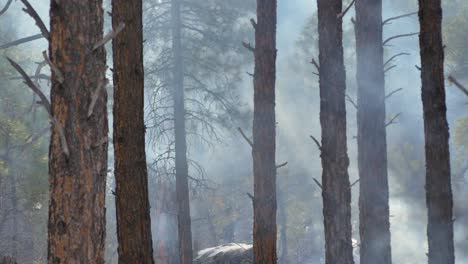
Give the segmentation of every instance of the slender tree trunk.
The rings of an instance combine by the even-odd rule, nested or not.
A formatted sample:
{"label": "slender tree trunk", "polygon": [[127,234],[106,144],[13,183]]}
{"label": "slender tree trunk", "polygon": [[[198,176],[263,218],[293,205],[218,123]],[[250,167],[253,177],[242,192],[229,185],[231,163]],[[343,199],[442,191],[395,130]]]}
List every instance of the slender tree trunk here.
{"label": "slender tree trunk", "polygon": [[342,18],[337,16],[342,12],[342,0],[318,0],[319,57],[320,95],[320,117],[322,132],[321,156],[322,160],[322,188],[325,241],[325,255],[327,264],[354,264],[351,236],[351,191],[348,172],[349,160],[347,153],[347,138],[346,134],[347,128],[345,96],[346,86],[346,77],[344,64],[342,38]]}
{"label": "slender tree trunk", "polygon": [[428,210],[428,225],[427,230],[429,250],[428,254],[429,264],[455,264],[453,232],[453,204],[451,182],[450,155],[449,150],[449,129],[446,114],[446,105],[444,79],[444,52],[441,28],[442,18],[441,0],[419,0],[420,40],[422,95],[424,118],[426,166],[426,199]]}
{"label": "slender tree trunk", "polygon": [[277,262],[277,248],[276,203],[276,172],[275,157],[276,141],[275,99],[276,65],[276,44],[277,0],[257,0],[257,23],[255,27],[255,42],[254,99],[253,142],[253,147],[252,151],[253,159],[254,189],[254,200],[253,204],[254,210],[253,237],[254,243],[253,247],[255,264],[271,264]]}
{"label": "slender tree trunk", "polygon": [[387,169],[386,121],[385,98],[385,84],[383,55],[382,22],[382,0],[361,0],[356,2],[356,24],[355,28],[356,34],[357,62],[358,108],[357,112],[358,132],[358,162],[360,181],[359,211],[360,227],[360,259],[362,264],[373,264],[377,263],[386,264],[391,264],[391,243],[389,213],[389,193]]}
{"label": "slender tree trunk", "polygon": [[102,85],[105,79],[106,63],[106,55],[104,47],[100,47],[93,51],[93,46],[103,39],[103,17],[102,0],[62,0],[58,1],[50,1],[50,44],[49,51],[52,62],[66,78],[61,84],[55,71],[52,75],[51,102],[52,113],[55,123],[52,132],[49,157],[50,189],[48,235],[48,264],[104,263],[105,221],[105,194],[107,170],[108,131],[107,108],[107,96],[104,90],[100,91],[92,115],[88,118],[88,112],[94,91]]}
{"label": "slender tree trunk", "polygon": [[287,224],[288,220],[287,217],[287,213],[286,200],[284,192],[277,188],[278,211],[278,220],[281,227],[280,232],[281,258],[280,256],[279,263],[282,264],[287,264],[288,262],[288,247],[287,228]]}
{"label": "slender tree trunk", "polygon": [[153,256],[150,214],[150,207],[148,193],[148,177],[145,150],[144,99],[143,35],[142,14],[142,1],[112,0],[112,24],[114,29],[118,27],[120,23],[125,23],[125,29],[113,39],[114,102],[113,115],[114,124],[113,129],[116,188],[116,208],[119,263],[154,263]]}
{"label": "slender tree trunk", "polygon": [[176,178],[176,188],[178,211],[178,224],[179,246],[180,264],[187,264],[192,263],[193,256],[192,247],[191,221],[190,214],[190,205],[188,183],[188,170],[185,119],[184,84],[184,75],[181,33],[182,26],[181,17],[181,0],[172,0],[172,24],[173,66],[173,88],[175,135],[175,156]]}

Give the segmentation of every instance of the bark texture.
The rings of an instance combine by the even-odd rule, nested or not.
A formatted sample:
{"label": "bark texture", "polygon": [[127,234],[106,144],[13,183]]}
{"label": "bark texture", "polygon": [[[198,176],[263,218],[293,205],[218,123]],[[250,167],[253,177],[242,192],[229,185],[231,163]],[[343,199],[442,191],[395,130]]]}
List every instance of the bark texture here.
{"label": "bark texture", "polygon": [[342,0],[317,0],[318,10],[319,54],[320,100],[320,118],[322,130],[321,156],[322,160],[322,188],[325,241],[325,263],[330,264],[338,263],[343,264],[353,264],[353,252],[351,236],[351,191],[348,172],[349,160],[347,153],[347,132],[345,95],[346,89],[346,77],[343,54],[342,34],[342,19],[338,17],[342,10]]}
{"label": "bark texture", "polygon": [[422,95],[424,118],[425,142],[426,170],[426,199],[428,210],[428,225],[427,230],[429,251],[428,256],[429,264],[451,264],[455,263],[453,233],[453,204],[451,182],[450,155],[449,150],[449,129],[446,114],[446,105],[444,79],[444,53],[441,29],[442,17],[441,0],[419,0],[420,40]]}
{"label": "bark texture", "polygon": [[181,0],[172,0],[172,22],[173,68],[173,98],[174,102],[175,156],[176,184],[176,188],[178,212],[178,226],[179,246],[180,264],[191,264],[193,259],[190,205],[188,183],[188,171],[187,150],[185,120],[184,80],[183,56],[182,51],[182,37],[181,33],[182,29],[181,14]]}
{"label": "bark texture", "polygon": [[252,154],[253,158],[254,190],[254,199],[253,203],[254,211],[253,238],[254,264],[271,264],[277,262],[276,242],[277,238],[276,213],[276,177],[275,154],[276,145],[275,96],[276,66],[276,48],[277,0],[257,0],[257,23],[255,27],[255,40],[254,101],[253,142]]}
{"label": "bark texture", "polygon": [[357,62],[358,108],[357,112],[358,132],[358,162],[360,181],[359,208],[360,234],[360,259],[362,264],[373,264],[377,263],[386,264],[391,264],[391,244],[389,214],[389,193],[387,167],[386,122],[385,95],[385,81],[383,55],[382,20],[382,0],[361,0],[356,2],[356,24],[355,28],[356,34]]}
{"label": "bark texture", "polygon": [[[106,54],[104,48],[100,47],[93,51],[93,46],[103,38],[103,17],[102,0],[63,0],[59,1],[50,1],[50,40],[49,53],[52,62],[64,76],[64,82],[60,83],[57,72],[52,73],[51,103],[52,113],[55,123],[52,131],[49,157],[50,191],[48,233],[48,264],[104,263],[105,221],[105,194],[107,169],[108,131],[107,108],[107,97],[105,90],[101,89],[92,115],[88,118],[88,109],[92,100],[92,95],[105,79],[106,63]],[[68,156],[66,149],[70,150]]]}
{"label": "bark texture", "polygon": [[113,65],[114,93],[113,116],[114,124],[113,128],[115,171],[116,186],[115,190],[116,198],[116,208],[119,263],[154,263],[151,231],[150,208],[148,193],[148,178],[145,149],[144,100],[144,78],[143,55],[142,1],[112,0],[112,25],[115,30],[121,23],[125,23],[125,29],[113,39]]}

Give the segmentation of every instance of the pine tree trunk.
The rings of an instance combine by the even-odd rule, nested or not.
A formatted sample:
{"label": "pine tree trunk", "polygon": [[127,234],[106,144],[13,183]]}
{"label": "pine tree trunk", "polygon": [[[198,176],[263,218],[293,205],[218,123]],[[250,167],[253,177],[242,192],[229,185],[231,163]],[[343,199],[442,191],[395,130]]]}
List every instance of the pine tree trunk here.
{"label": "pine tree trunk", "polygon": [[325,241],[325,255],[327,264],[350,264],[354,263],[351,236],[351,191],[348,172],[349,160],[347,153],[347,138],[346,134],[347,128],[345,96],[346,86],[346,78],[343,55],[342,32],[342,19],[336,16],[342,12],[342,0],[317,0],[318,8],[319,54],[320,100],[320,118],[322,130],[321,156],[322,160],[322,188]]}
{"label": "pine tree trunk", "polygon": [[175,215],[177,211],[176,197],[174,185],[170,180],[166,180],[160,179],[157,183],[156,202],[155,206],[156,212],[156,220],[157,218],[155,233],[157,238],[155,241],[155,263],[160,264],[179,264],[178,245],[178,239],[177,220]]}
{"label": "pine tree trunk", "polygon": [[185,117],[184,82],[184,76],[181,31],[182,27],[181,16],[181,0],[172,0],[172,27],[173,63],[173,88],[175,135],[175,152],[176,188],[178,211],[178,226],[179,246],[180,264],[191,264],[193,259],[190,208],[188,182],[188,170]]}
{"label": "pine tree trunk", "polygon": [[253,157],[254,191],[254,213],[253,236],[254,243],[253,247],[255,264],[272,264],[277,262],[277,254],[276,249],[277,237],[276,214],[276,176],[275,153],[276,144],[275,97],[276,65],[276,44],[277,0],[257,0],[257,22],[255,30],[255,45],[254,100],[253,143],[252,153]]}
{"label": "pine tree trunk", "polygon": [[391,243],[389,213],[389,193],[387,167],[386,125],[385,92],[385,83],[383,55],[382,20],[382,0],[361,0],[356,2],[356,23],[357,73],[358,94],[357,111],[358,133],[358,162],[360,181],[359,212],[360,226],[360,259],[362,264],[373,264],[377,263],[386,264],[391,264]]}
{"label": "pine tree trunk", "polygon": [[422,95],[424,118],[426,169],[426,199],[428,210],[428,225],[427,230],[429,251],[428,256],[429,264],[451,264],[455,263],[453,232],[453,209],[449,145],[449,129],[446,114],[446,105],[444,81],[444,52],[441,28],[442,18],[441,0],[419,0],[420,40]]}
{"label": "pine tree trunk", "polygon": [[117,236],[119,243],[118,249],[119,257],[119,263],[154,263],[153,256],[150,214],[150,207],[148,193],[148,178],[145,149],[144,100],[143,36],[142,18],[142,1],[112,0],[112,24],[114,29],[118,28],[120,23],[125,23],[125,29],[113,39],[114,102],[113,115],[114,124],[113,128],[116,189]]}
{"label": "pine tree trunk", "polygon": [[106,55],[104,47],[100,47],[93,51],[93,46],[103,39],[103,17],[102,0],[62,0],[58,1],[50,1],[50,44],[49,51],[52,62],[64,76],[64,82],[60,83],[57,73],[52,73],[51,104],[52,112],[55,122],[52,132],[49,157],[50,190],[48,234],[48,264],[104,263],[105,221],[105,194],[107,170],[108,131],[107,108],[107,96],[104,90],[100,91],[92,115],[88,118],[88,112],[93,93],[104,82],[106,67]]}

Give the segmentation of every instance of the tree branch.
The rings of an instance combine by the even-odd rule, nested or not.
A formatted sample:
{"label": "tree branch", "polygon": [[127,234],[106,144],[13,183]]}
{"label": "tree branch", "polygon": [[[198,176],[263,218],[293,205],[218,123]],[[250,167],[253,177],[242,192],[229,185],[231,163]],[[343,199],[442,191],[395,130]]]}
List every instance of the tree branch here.
{"label": "tree branch", "polygon": [[36,40],[41,39],[44,37],[42,34],[37,34],[35,35],[23,38],[7,43],[0,46],[0,50],[12,47],[13,46],[19,45],[22,44]]}
{"label": "tree branch", "polygon": [[4,14],[9,8],[13,0],[8,0],[8,1],[4,7],[0,12],[0,16]]}
{"label": "tree branch", "polygon": [[238,127],[238,130],[242,136],[253,149],[253,143],[246,135],[240,127]]}
{"label": "tree branch", "polygon": [[314,65],[316,67],[317,71],[320,71],[320,67],[318,63],[317,62],[313,57],[310,63]]}
{"label": "tree branch", "polygon": [[396,65],[391,65],[393,66],[390,66],[384,69],[384,73],[386,73],[393,69],[397,67]]}
{"label": "tree branch", "polygon": [[408,56],[411,54],[409,53],[401,53],[397,54],[393,56],[386,61],[383,66],[385,67],[391,62],[395,59],[400,56]]}
{"label": "tree branch", "polygon": [[323,187],[321,183],[315,178],[313,178],[313,181],[318,185],[316,186],[321,187],[319,188],[323,190]]}
{"label": "tree branch", "polygon": [[346,98],[357,110],[358,108],[358,106],[357,105],[351,97],[347,94],[346,93]]}
{"label": "tree branch", "polygon": [[310,136],[311,138],[315,143],[320,151],[322,151],[322,147],[318,140],[313,136],[312,135]]}
{"label": "tree branch", "polygon": [[416,33],[401,34],[390,37],[385,40],[382,45],[384,46],[390,42],[391,41],[395,39],[417,35],[420,33],[418,32],[414,32]]}
{"label": "tree branch", "polygon": [[467,96],[468,96],[468,89],[464,86],[455,78],[451,75],[449,75],[448,80],[449,82],[453,84],[458,88]]}
{"label": "tree branch", "polygon": [[102,46],[103,46],[118,35],[125,27],[125,23],[121,22],[116,28],[112,30],[107,34],[105,35],[103,39],[95,44],[92,50],[93,51],[94,51]]}
{"label": "tree branch", "polygon": [[394,121],[399,117],[399,115],[400,117],[402,113],[399,113],[395,115],[390,121],[386,123],[385,127],[387,127],[393,124],[394,124],[398,123]]}
{"label": "tree branch", "polygon": [[357,179],[357,180],[353,182],[350,186],[350,188],[351,188],[359,182],[360,182],[360,179]]}
{"label": "tree branch", "polygon": [[391,17],[387,19],[382,22],[382,26],[383,26],[394,20],[396,20],[402,18],[407,17],[418,14],[418,12],[413,12],[409,13],[393,17]]}
{"label": "tree branch", "polygon": [[354,4],[356,0],[352,0],[352,1],[345,10],[338,14],[337,17],[338,19],[343,18],[346,14],[351,8]]}
{"label": "tree branch", "polygon": [[27,8],[23,8],[23,11],[27,13],[29,15],[35,20],[36,24],[39,28],[43,36],[48,40],[50,40],[50,34],[44,23],[35,10],[32,6],[28,1],[29,0],[20,0],[25,6]]}
{"label": "tree branch", "polygon": [[45,51],[42,52],[43,56],[43,57],[51,69],[53,73],[55,73],[57,81],[61,84],[63,84],[65,79],[63,74],[62,73],[58,68],[56,65],[54,65],[47,54],[47,52]]}
{"label": "tree branch", "polygon": [[249,43],[242,41],[242,45],[247,49],[252,52],[255,52],[255,48]]}
{"label": "tree branch", "polygon": [[99,83],[97,88],[96,89],[93,93],[91,97],[91,102],[88,109],[87,117],[90,118],[92,115],[93,114],[96,103],[99,97],[100,92],[101,90],[105,90],[105,88],[108,83],[108,79],[106,77],[104,80]]}
{"label": "tree branch", "polygon": [[288,164],[288,162],[284,162],[284,163],[277,165],[276,164],[276,169],[278,169],[284,167]]}
{"label": "tree branch", "polygon": [[393,95],[403,90],[403,88],[398,88],[400,89],[397,89],[391,92],[387,95],[386,94],[385,99],[387,99],[391,97]]}

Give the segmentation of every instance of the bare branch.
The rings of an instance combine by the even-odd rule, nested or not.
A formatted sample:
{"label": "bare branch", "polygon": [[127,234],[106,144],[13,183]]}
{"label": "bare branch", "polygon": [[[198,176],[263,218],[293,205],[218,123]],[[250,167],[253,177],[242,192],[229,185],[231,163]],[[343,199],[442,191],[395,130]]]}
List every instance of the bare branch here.
{"label": "bare branch", "polygon": [[397,89],[391,92],[387,95],[386,94],[385,99],[387,99],[391,97],[393,95],[403,90],[403,88],[398,88],[400,89]]}
{"label": "bare branch", "polygon": [[397,54],[393,56],[386,61],[383,66],[385,67],[391,62],[398,57],[403,56],[408,56],[411,54],[409,53],[401,53]]}
{"label": "bare branch", "polygon": [[248,143],[253,149],[253,143],[246,135],[240,127],[238,127],[238,130],[242,136]]}
{"label": "bare branch", "polygon": [[253,18],[250,19],[251,24],[255,31],[257,28],[257,24]]}
{"label": "bare branch", "polygon": [[319,188],[323,190],[323,187],[321,183],[315,178],[313,178],[313,181],[318,185],[316,186],[321,187]]}
{"label": "bare branch", "polygon": [[118,35],[125,27],[125,23],[121,22],[116,28],[112,30],[107,34],[105,35],[103,39],[95,44],[92,50],[93,51],[94,51],[102,46],[103,46]]}
{"label": "bare branch", "polygon": [[387,127],[393,124],[395,124],[398,122],[394,121],[400,116],[401,116],[402,113],[400,113],[396,114],[393,118],[392,117],[390,121],[386,123],[385,127]]}
{"label": "bare branch", "polygon": [[8,0],[8,1],[4,7],[0,12],[0,16],[2,15],[7,11],[11,4],[13,0]]}
{"label": "bare branch", "polygon": [[393,17],[391,17],[387,19],[382,22],[382,26],[383,26],[394,20],[400,19],[406,17],[407,17],[418,14],[418,12],[413,12],[409,13]]}
{"label": "bare branch", "polygon": [[390,42],[391,41],[395,39],[406,37],[414,36],[419,34],[419,32],[414,32],[416,33],[401,34],[390,37],[385,40],[382,45],[384,46]]}
{"label": "bare branch", "polygon": [[54,65],[47,54],[47,52],[45,51],[42,52],[43,56],[43,57],[51,69],[53,73],[55,73],[57,81],[61,84],[63,84],[65,79],[63,74],[61,72],[56,65]]}
{"label": "bare branch", "polygon": [[322,151],[322,147],[318,140],[313,136],[312,135],[310,136],[311,138],[315,143],[320,151]]}
{"label": "bare branch", "polygon": [[358,108],[358,107],[356,103],[350,96],[346,94],[346,98],[357,110]]}
{"label": "bare branch", "polygon": [[359,182],[360,182],[360,179],[357,179],[357,180],[353,182],[350,186],[350,188],[351,188]]}
{"label": "bare branch", "polygon": [[50,40],[50,34],[44,23],[35,10],[32,6],[28,1],[29,0],[19,0],[27,7],[22,10],[27,13],[29,15],[35,20],[36,24],[39,28],[43,36],[48,40]]}
{"label": "bare branch", "polygon": [[284,167],[288,164],[288,162],[284,162],[284,163],[277,165],[276,164],[276,169],[278,169]]}
{"label": "bare branch", "polygon": [[416,65],[415,66],[420,72],[422,69],[420,66]]}
{"label": "bare branch", "polygon": [[88,109],[87,117],[90,118],[92,115],[94,111],[95,106],[100,94],[101,90],[105,90],[105,88],[108,83],[108,79],[106,77],[104,80],[99,83],[97,88],[96,89],[93,93],[91,97],[91,102]]}
{"label": "bare branch", "polygon": [[467,96],[468,96],[468,89],[464,86],[455,78],[451,75],[448,77],[448,81],[453,84],[458,88]]}
{"label": "bare branch", "polygon": [[253,204],[254,202],[254,197],[251,193],[247,192],[246,194],[251,200]]}
{"label": "bare branch", "polygon": [[386,73],[393,69],[397,67],[396,65],[391,65],[393,66],[390,66],[384,69],[384,73]]}
{"label": "bare branch", "polygon": [[316,62],[314,58],[313,57],[310,63],[312,64],[316,67],[317,71],[320,71],[320,67],[318,63]]}
{"label": "bare branch", "polygon": [[22,44],[30,42],[35,40],[42,39],[44,36],[41,34],[37,34],[35,35],[23,38],[7,43],[0,46],[0,50],[8,48]]}
{"label": "bare branch", "polygon": [[338,19],[343,18],[346,14],[351,8],[354,5],[355,1],[356,0],[353,0],[348,6],[345,10],[338,14],[337,17]]}
{"label": "bare branch", "polygon": [[254,47],[253,48],[251,44],[243,41],[242,44],[245,48],[252,52],[255,52],[255,48]]}

